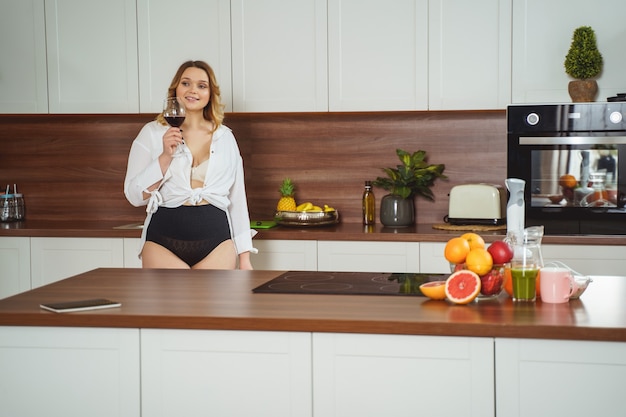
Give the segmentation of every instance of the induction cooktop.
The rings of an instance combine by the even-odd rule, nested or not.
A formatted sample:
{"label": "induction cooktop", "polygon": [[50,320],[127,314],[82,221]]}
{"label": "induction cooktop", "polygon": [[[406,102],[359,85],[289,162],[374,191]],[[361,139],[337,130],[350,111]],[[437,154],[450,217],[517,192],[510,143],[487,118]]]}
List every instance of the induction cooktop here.
{"label": "induction cooktop", "polygon": [[448,275],[440,274],[398,273],[341,272],[305,271],[288,271],[252,290],[256,293],[314,294],[372,295],[390,295],[423,296],[418,286],[425,282],[445,280]]}

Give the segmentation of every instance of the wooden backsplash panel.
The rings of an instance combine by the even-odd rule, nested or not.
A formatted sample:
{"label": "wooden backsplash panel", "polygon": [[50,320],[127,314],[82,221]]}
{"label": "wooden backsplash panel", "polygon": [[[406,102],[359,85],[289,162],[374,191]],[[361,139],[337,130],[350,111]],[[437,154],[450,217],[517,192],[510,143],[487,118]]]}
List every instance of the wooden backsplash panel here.
{"label": "wooden backsplash panel", "polygon": [[[420,223],[440,222],[448,207],[447,194],[453,185],[472,182],[503,183],[506,173],[506,124],[504,111],[458,112],[311,113],[267,114],[227,113],[225,124],[234,129],[244,160],[250,213],[255,220],[272,218],[279,195],[277,190],[283,178],[289,176],[296,182],[297,200],[336,206],[345,222],[360,222],[363,182],[382,174],[381,167],[397,165],[396,147],[409,151],[426,150],[432,163],[444,163],[449,180],[436,182],[434,202],[417,198],[417,218]],[[123,196],[123,181],[130,144],[143,124],[155,118],[152,114],[102,115],[0,115],[0,187],[15,183],[26,198],[28,218],[46,220],[113,220],[123,222],[141,221],[144,217],[145,209],[132,207]],[[375,189],[378,205],[385,190]]]}
{"label": "wooden backsplash panel", "polygon": [[123,194],[123,182],[128,154],[133,139],[143,124],[152,119],[155,115],[4,115],[0,116],[0,150],[0,185],[16,183],[25,197],[27,218],[42,220],[114,220],[122,222],[140,220],[145,214],[145,208],[133,208],[126,200]]}
{"label": "wooden backsplash panel", "polygon": [[[419,197],[416,201],[418,223],[438,223],[448,213],[448,191],[455,185],[474,182],[503,183],[506,175],[506,121],[504,111],[471,112],[329,113],[264,115],[231,114],[226,121],[236,134],[245,161],[246,179],[251,215],[255,218],[272,218],[279,197],[278,188],[282,178],[289,176],[295,182],[298,202],[310,201],[336,207],[345,222],[361,222],[361,198],[364,181],[383,174],[381,168],[399,164],[395,151],[398,147],[410,152],[422,149],[426,151],[431,163],[445,163],[448,181],[437,180],[433,190],[436,197],[434,203]],[[378,208],[385,190],[374,188]]]}

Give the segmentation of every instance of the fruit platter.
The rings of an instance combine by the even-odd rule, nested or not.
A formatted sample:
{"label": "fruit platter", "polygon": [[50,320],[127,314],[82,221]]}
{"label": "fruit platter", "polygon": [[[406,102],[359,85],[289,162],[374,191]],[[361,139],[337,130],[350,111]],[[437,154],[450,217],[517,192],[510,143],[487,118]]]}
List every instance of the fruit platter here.
{"label": "fruit platter", "polygon": [[326,211],[322,210],[316,211],[277,211],[275,215],[275,220],[277,224],[288,226],[304,226],[308,227],[313,226],[323,226],[335,224],[339,222],[339,213],[335,209]]}
{"label": "fruit platter", "polygon": [[513,251],[509,244],[503,241],[497,241],[486,247],[484,240],[481,236],[475,233],[466,233],[461,236],[452,238],[447,242],[444,251],[444,256],[451,266],[451,275],[444,281],[432,282],[423,284],[424,288],[419,287],[423,294],[432,299],[447,300],[455,304],[467,304],[473,301],[487,300],[497,298],[506,287],[507,275],[507,265],[513,257]]}
{"label": "fruit platter", "polygon": [[289,178],[285,178],[282,183],[279,189],[281,196],[277,204],[277,210],[275,214],[274,219],[278,224],[288,226],[323,226],[335,224],[339,222],[339,214],[337,210],[327,204],[319,205],[309,201],[300,204],[296,204],[295,193],[295,185]]}

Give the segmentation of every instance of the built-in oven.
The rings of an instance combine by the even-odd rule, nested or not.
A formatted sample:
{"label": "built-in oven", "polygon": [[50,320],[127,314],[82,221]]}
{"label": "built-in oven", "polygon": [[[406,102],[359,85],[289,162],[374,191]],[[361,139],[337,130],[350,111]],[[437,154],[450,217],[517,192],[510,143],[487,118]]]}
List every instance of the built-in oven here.
{"label": "built-in oven", "polygon": [[626,111],[626,103],[618,102],[599,103],[546,104],[538,105],[510,105],[507,110],[508,141],[507,156],[507,177],[525,179],[525,226],[544,225],[546,234],[626,234]]}

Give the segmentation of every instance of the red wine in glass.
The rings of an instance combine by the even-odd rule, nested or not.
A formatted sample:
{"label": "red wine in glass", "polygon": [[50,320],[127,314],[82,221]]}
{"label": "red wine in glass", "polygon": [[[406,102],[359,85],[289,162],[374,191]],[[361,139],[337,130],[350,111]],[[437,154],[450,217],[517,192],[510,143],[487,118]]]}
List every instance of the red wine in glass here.
{"label": "red wine in glass", "polygon": [[185,116],[164,116],[164,117],[170,126],[175,127],[180,127],[183,123],[185,119]]}
{"label": "red wine in glass", "polygon": [[[185,119],[186,112],[183,104],[181,100],[176,97],[171,97],[164,100],[163,109],[163,116],[170,126],[178,128],[182,125]],[[182,152],[180,144],[174,154],[174,156],[180,155]]]}

